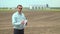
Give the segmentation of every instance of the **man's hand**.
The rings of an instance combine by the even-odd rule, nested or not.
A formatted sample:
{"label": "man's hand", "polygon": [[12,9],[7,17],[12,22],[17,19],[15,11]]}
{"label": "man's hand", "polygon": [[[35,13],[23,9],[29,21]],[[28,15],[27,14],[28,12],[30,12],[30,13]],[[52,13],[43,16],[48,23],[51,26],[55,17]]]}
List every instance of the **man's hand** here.
{"label": "man's hand", "polygon": [[26,25],[27,25],[27,20],[23,20],[21,24]]}
{"label": "man's hand", "polygon": [[23,24],[24,26],[24,22],[23,20],[21,24]]}

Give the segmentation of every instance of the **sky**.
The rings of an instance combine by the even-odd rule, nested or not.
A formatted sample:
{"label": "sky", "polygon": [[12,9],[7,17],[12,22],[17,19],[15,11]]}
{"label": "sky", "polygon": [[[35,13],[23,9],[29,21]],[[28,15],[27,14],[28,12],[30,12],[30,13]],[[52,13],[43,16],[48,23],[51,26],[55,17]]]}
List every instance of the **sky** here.
{"label": "sky", "polygon": [[0,7],[15,7],[20,4],[21,5],[24,7],[29,7],[31,5],[41,5],[48,4],[50,8],[51,7],[60,7],[60,0],[0,0]]}

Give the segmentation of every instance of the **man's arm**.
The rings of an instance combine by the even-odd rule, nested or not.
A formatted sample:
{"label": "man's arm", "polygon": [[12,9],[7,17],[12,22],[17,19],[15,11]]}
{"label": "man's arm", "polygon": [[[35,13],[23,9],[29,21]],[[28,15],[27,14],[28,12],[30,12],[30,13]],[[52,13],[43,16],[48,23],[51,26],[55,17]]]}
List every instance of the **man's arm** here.
{"label": "man's arm", "polygon": [[12,19],[12,24],[15,25],[20,25],[22,23],[18,22],[17,22],[16,18],[13,14]]}
{"label": "man's arm", "polygon": [[28,21],[25,15],[23,13],[24,18],[26,22],[25,25],[27,25],[27,21]]}

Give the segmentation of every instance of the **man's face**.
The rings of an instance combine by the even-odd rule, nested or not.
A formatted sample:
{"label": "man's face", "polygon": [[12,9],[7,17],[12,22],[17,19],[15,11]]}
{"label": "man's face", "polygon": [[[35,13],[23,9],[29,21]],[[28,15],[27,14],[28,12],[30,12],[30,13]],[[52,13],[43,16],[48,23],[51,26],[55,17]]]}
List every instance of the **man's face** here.
{"label": "man's face", "polygon": [[22,7],[20,6],[18,6],[17,9],[20,14],[22,10]]}

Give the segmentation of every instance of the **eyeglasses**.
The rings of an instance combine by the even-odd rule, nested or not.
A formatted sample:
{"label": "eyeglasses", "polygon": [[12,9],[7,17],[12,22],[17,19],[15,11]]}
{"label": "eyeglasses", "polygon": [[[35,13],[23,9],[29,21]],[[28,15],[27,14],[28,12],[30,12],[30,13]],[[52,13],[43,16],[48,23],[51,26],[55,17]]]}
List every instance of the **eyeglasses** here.
{"label": "eyeglasses", "polygon": [[21,9],[23,8],[18,8]]}

